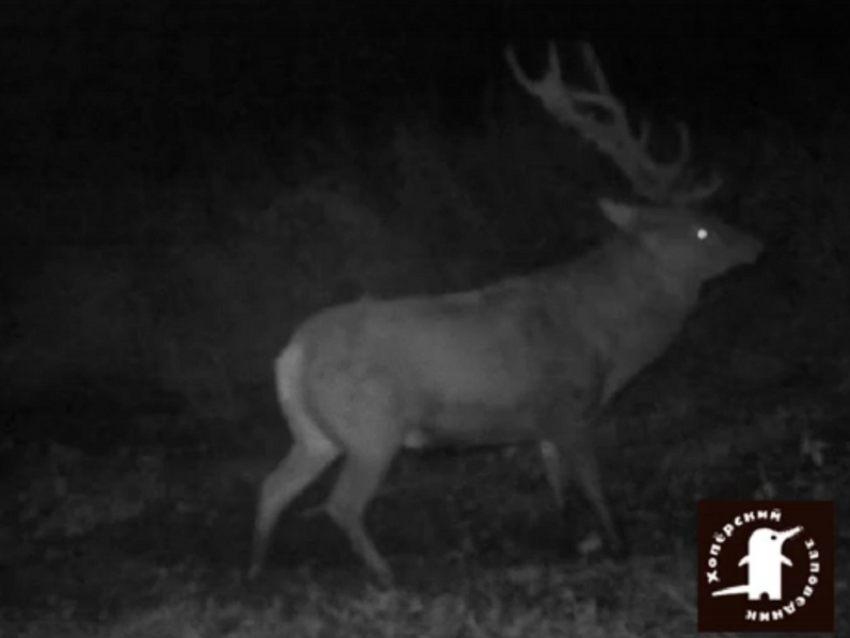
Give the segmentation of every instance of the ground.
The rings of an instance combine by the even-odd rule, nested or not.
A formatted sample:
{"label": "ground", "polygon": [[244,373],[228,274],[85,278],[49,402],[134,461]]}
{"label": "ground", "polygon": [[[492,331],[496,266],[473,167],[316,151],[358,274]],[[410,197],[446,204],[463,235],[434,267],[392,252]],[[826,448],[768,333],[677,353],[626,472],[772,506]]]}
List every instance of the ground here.
{"label": "ground", "polygon": [[[191,447],[137,446],[91,451],[56,445],[19,456],[9,477],[3,521],[4,586],[2,624],[31,636],[104,636],[491,635],[675,636],[695,634],[697,498],[749,499],[769,496],[784,499],[832,498],[838,500],[837,597],[846,599],[850,556],[850,509],[840,499],[849,479],[848,445],[835,418],[839,406],[820,389],[804,394],[743,388],[732,395],[708,382],[674,398],[657,398],[664,371],[626,393],[609,415],[619,431],[637,431],[647,419],[722,419],[731,424],[701,441],[678,445],[674,459],[635,442],[603,445],[602,456],[614,508],[623,518],[632,547],[632,558],[618,563],[594,553],[584,557],[562,553],[559,541],[564,528],[532,450],[485,450],[472,453],[406,454],[399,458],[369,514],[369,527],[397,573],[397,587],[382,590],[350,550],[344,538],[324,516],[302,517],[298,512],[320,500],[333,473],[311,490],[279,524],[268,571],[255,583],[245,579],[257,483],[286,446],[285,429],[271,414],[265,452]],[[740,430],[758,414],[775,419],[774,438],[763,434],[769,423],[748,427],[771,445],[756,455]],[[825,444],[822,456],[801,453],[799,431]],[[575,497],[576,528],[591,534],[594,520]],[[847,627],[847,609],[839,605],[838,625]]]}

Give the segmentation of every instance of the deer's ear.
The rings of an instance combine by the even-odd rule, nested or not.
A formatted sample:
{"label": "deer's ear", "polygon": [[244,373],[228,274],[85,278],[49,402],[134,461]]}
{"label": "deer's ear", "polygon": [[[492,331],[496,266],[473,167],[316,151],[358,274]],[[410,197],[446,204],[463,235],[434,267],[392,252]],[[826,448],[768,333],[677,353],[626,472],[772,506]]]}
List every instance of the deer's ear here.
{"label": "deer's ear", "polygon": [[623,230],[628,231],[635,229],[639,221],[639,208],[633,205],[615,201],[607,198],[599,198],[598,205],[608,220]]}

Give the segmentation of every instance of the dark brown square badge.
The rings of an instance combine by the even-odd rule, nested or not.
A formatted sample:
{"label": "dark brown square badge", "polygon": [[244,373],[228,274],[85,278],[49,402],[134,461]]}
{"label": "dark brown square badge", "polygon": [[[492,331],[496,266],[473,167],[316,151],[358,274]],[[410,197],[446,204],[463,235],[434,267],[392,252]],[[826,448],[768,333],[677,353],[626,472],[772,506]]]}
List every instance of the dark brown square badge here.
{"label": "dark brown square badge", "polygon": [[835,632],[834,574],[835,507],[833,502],[733,501],[701,501],[698,505],[699,542],[698,629],[703,632]]}

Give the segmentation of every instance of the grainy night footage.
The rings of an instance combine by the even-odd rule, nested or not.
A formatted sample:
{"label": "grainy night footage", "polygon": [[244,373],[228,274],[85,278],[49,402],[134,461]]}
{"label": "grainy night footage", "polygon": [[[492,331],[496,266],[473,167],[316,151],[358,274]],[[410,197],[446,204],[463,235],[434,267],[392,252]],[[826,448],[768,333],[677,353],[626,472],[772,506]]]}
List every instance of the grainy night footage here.
{"label": "grainy night footage", "polygon": [[[760,511],[759,502],[834,501],[835,528],[835,600],[848,596],[847,485],[850,409],[850,194],[850,98],[844,81],[850,50],[839,14],[827,5],[775,2],[768,11],[736,2],[538,2],[527,0],[380,3],[333,0],[194,3],[89,1],[61,4],[5,3],[0,9],[4,143],[0,152],[0,327],[0,636],[530,635],[682,636],[697,633],[697,584],[713,557],[697,546],[697,503],[741,501],[744,511]],[[775,529],[801,528],[775,565],[790,591],[815,525],[802,519]],[[760,620],[791,613],[793,600],[752,601]],[[726,590],[746,582],[731,548],[723,565]],[[848,627],[847,610],[836,609],[835,628]]]}

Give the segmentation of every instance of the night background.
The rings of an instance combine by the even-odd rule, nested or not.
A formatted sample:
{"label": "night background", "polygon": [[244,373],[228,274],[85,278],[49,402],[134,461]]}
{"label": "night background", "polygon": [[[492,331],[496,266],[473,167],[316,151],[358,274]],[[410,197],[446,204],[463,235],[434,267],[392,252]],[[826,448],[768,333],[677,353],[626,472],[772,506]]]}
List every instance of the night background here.
{"label": "night background", "polygon": [[[0,153],[0,406],[0,634],[38,636],[506,635],[679,636],[696,633],[696,501],[703,498],[837,501],[837,600],[847,600],[850,370],[850,47],[840,2],[541,2],[530,0],[146,2],[92,2],[5,2],[0,9],[0,120],[4,133]],[[653,156],[674,158],[680,120],[692,131],[694,176],[721,175],[724,186],[700,207],[764,240],[760,261],[712,282],[672,347],[613,402],[599,426],[599,454],[612,507],[625,522],[634,557],[627,564],[559,557],[560,519],[533,448],[400,455],[369,512],[369,529],[399,574],[399,588],[382,594],[339,532],[322,517],[282,516],[267,576],[245,581],[258,484],[286,452],[290,437],[274,396],[271,364],[298,324],[322,307],[359,299],[456,292],[569,261],[615,232],[595,205],[600,196],[639,201],[613,162],[519,87],[504,58],[508,44],[532,79],[545,72],[548,41],[556,42],[566,85],[593,89],[579,46],[587,41],[634,124],[651,121]],[[304,496],[296,509],[319,503],[330,478]],[[850,620],[839,604],[839,630]]]}

